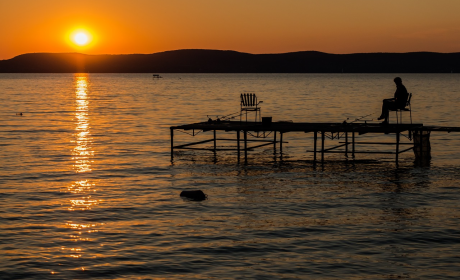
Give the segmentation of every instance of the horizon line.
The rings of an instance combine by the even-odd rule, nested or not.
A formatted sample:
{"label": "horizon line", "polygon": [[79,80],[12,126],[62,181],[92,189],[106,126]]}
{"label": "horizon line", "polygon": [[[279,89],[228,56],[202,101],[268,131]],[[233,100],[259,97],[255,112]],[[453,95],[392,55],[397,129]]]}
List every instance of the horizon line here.
{"label": "horizon line", "polygon": [[256,55],[269,55],[286,54],[307,52],[327,54],[334,55],[343,55],[366,54],[400,54],[423,53],[451,54],[460,53],[460,52],[446,52],[424,51],[396,52],[367,52],[345,53],[331,53],[314,50],[297,51],[274,53],[252,53],[232,50],[216,49],[203,49],[192,48],[188,49],[178,49],[172,50],[162,51],[151,53],[128,53],[124,54],[120,53],[116,54],[103,54],[105,53],[97,54],[89,54],[78,52],[33,52],[20,54],[10,58],[4,59],[0,59],[0,61],[10,60],[23,55],[36,54],[75,54],[89,56],[112,56],[135,55],[150,55],[169,52],[197,50],[202,51],[212,51],[233,52],[245,54]]}

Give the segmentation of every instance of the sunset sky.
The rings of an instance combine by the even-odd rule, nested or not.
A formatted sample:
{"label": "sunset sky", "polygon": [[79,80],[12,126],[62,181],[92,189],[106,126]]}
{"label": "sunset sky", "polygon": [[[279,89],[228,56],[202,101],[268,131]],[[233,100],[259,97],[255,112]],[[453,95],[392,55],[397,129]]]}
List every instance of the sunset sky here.
{"label": "sunset sky", "polygon": [[[45,52],[79,52],[89,54],[113,54],[150,53],[181,49],[208,49],[231,50],[252,53],[279,53],[312,50],[332,53],[392,52],[432,51],[437,52],[460,52],[460,0],[176,0],[86,0],[74,1],[52,0],[1,0],[0,5],[0,59],[8,59],[24,53]],[[80,37],[81,45],[77,44],[73,38],[78,31],[86,33]]]}

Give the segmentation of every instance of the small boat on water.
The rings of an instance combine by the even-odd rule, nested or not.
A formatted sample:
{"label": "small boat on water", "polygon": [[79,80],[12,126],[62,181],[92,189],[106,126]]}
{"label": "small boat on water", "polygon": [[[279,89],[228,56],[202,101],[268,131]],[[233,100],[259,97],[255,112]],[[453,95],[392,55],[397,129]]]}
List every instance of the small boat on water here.
{"label": "small boat on water", "polygon": [[153,74],[153,78],[163,78],[158,74]]}

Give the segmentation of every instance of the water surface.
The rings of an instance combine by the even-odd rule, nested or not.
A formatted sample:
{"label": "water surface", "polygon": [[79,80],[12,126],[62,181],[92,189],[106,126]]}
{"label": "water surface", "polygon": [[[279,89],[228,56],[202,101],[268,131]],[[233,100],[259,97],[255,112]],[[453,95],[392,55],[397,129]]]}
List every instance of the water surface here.
{"label": "water surface", "polygon": [[[331,122],[353,121],[359,118],[373,122],[378,116],[382,99],[392,97],[395,89],[392,74],[162,74],[163,79],[154,79],[148,74],[0,74],[0,279],[213,279],[453,279],[459,276],[459,231],[460,134],[436,133],[431,135],[432,159],[429,165],[416,165],[412,152],[402,153],[399,165],[395,165],[393,155],[358,155],[355,162],[339,154],[327,155],[325,166],[312,165],[311,134],[285,133],[282,158],[269,147],[250,152],[247,164],[238,162],[234,151],[214,153],[195,151],[179,151],[170,162],[169,126],[203,121],[239,111],[239,93],[256,92],[262,102],[262,116],[272,116],[274,121]],[[413,121],[427,125],[460,126],[457,111],[460,98],[457,74],[403,74],[401,79],[413,95]],[[202,189],[209,197],[204,201],[189,201],[178,197],[181,190]],[[175,140],[184,142],[210,138],[210,134],[203,133],[193,138],[186,134],[177,135]],[[364,135],[362,140],[394,141],[394,135]]]}

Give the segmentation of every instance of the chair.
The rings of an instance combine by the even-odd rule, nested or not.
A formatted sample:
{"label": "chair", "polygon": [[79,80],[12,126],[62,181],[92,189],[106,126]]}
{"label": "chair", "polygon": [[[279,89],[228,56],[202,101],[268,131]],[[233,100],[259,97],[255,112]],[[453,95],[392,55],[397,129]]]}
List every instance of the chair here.
{"label": "chair", "polygon": [[260,110],[261,108],[257,106],[264,101],[261,101],[258,102],[256,94],[252,93],[243,93],[240,95],[241,99],[240,104],[241,108],[240,115],[240,122],[244,111],[246,116],[246,121],[247,123],[247,118],[248,112],[255,112],[255,120],[256,122],[261,120],[261,115]]}
{"label": "chair", "polygon": [[[412,93],[409,93],[408,98],[408,99],[404,108],[398,109],[394,109],[389,111],[395,111],[397,120],[397,123],[398,125],[400,120],[402,125],[402,112],[407,112],[407,110],[410,114],[410,122],[412,125],[411,107],[411,101]],[[398,111],[399,113],[399,119],[398,116]]]}

